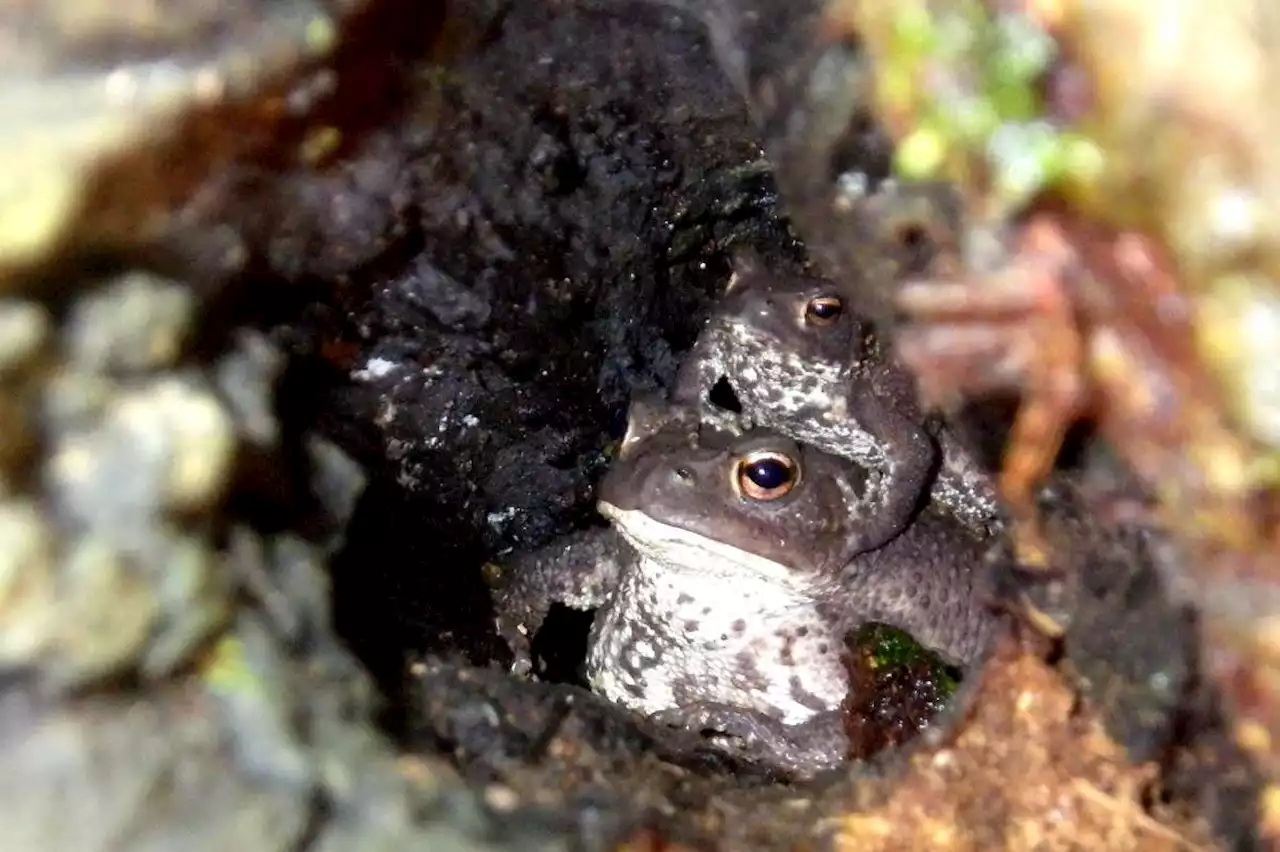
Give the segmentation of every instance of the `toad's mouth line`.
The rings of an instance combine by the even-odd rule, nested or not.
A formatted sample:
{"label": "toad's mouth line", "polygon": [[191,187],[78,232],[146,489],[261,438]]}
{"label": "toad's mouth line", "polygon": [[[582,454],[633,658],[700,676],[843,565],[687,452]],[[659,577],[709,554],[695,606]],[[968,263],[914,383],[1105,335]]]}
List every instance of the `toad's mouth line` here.
{"label": "toad's mouth line", "polygon": [[657,520],[637,509],[626,510],[601,499],[597,504],[597,509],[639,554],[673,567],[724,575],[727,580],[742,579],[744,575],[757,577],[782,586],[796,588],[806,585],[792,568],[773,560],[721,541]]}

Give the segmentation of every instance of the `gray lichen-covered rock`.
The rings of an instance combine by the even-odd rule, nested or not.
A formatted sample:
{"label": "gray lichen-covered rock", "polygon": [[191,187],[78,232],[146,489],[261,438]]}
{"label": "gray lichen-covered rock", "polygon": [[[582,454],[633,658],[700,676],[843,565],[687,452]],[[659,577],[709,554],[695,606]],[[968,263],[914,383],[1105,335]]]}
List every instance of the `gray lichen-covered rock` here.
{"label": "gray lichen-covered rock", "polygon": [[[266,336],[246,329],[225,333],[203,327],[192,287],[136,270],[117,275],[71,279],[61,288],[72,295],[56,315],[37,300],[0,301],[0,416],[12,410],[29,441],[7,428],[0,455],[0,693],[0,848],[62,850],[127,849],[474,849],[499,848],[489,811],[438,763],[417,760],[410,772],[371,723],[378,706],[371,681],[333,635],[325,560],[336,545],[364,487],[364,471],[330,441],[305,429],[286,434],[276,416],[276,392],[286,360]],[[274,512],[305,530],[259,529],[254,508],[245,509],[244,464],[250,455],[258,475],[289,485]],[[210,353],[194,359],[186,344],[200,334]],[[522,848],[537,848],[535,834],[520,833]]]}
{"label": "gray lichen-covered rock", "polygon": [[172,365],[180,353],[196,307],[196,297],[191,288],[144,273],[129,273],[105,287],[76,301],[64,328],[65,345],[69,361],[79,369],[116,374],[163,368]]}

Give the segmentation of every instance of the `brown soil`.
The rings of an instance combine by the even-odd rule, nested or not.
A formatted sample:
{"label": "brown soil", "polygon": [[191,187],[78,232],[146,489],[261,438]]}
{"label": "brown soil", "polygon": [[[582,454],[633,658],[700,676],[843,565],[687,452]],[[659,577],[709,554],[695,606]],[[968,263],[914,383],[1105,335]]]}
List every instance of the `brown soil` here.
{"label": "brown soil", "polygon": [[1062,850],[1129,850],[1182,852],[1213,849],[1203,828],[1179,814],[1150,809],[1144,802],[1150,797],[1154,766],[1133,766],[1087,707],[1079,704],[1058,672],[1010,639],[985,668],[969,714],[950,743],[917,753],[887,800],[877,809],[847,816],[840,825],[835,848],[841,852],[887,852],[891,850],[996,850],[1050,852]]}

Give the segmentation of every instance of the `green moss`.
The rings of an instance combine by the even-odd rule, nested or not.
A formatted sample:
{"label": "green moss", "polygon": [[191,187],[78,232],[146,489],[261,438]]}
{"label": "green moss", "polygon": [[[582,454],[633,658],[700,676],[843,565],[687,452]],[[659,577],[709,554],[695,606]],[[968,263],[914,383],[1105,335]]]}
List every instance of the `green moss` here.
{"label": "green moss", "polygon": [[[1024,15],[1004,13],[993,16],[976,0],[950,5],[945,12],[935,13],[922,4],[906,5],[893,21],[889,35],[888,63],[881,73],[881,107],[909,121],[910,129],[899,139],[894,168],[902,178],[921,180],[943,178],[991,195],[1000,210],[1011,211],[1043,190],[1066,181],[1090,180],[1102,171],[1102,151],[1092,140],[1045,120],[1040,91],[1041,80],[1058,55],[1053,37]],[[983,179],[984,188],[971,185],[975,178]]]}
{"label": "green moss", "polygon": [[907,633],[897,628],[877,623],[870,623],[860,628],[855,635],[854,642],[857,647],[870,650],[876,668],[911,668],[926,665],[931,671],[931,676],[942,700],[948,698],[954,693],[959,681],[958,673],[920,645]]}

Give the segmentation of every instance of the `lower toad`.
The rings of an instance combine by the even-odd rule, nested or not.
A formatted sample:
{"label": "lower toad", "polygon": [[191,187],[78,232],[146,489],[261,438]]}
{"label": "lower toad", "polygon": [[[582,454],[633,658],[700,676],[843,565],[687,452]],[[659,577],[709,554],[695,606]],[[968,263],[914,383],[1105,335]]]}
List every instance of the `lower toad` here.
{"label": "lower toad", "polygon": [[883,548],[864,550],[857,509],[868,485],[865,469],[850,460],[808,449],[776,433],[758,430],[736,435],[698,427],[696,416],[671,414],[658,403],[639,399],[632,407],[629,429],[619,456],[599,488],[599,509],[613,526],[586,531],[511,566],[496,596],[499,628],[516,653],[518,668],[529,670],[529,640],[553,602],[597,611],[590,634],[585,674],[592,689],[618,704],[672,725],[719,733],[718,744],[794,775],[807,776],[843,763],[849,748],[839,709],[851,686],[842,657],[847,634],[870,621],[898,627],[952,664],[971,665],[982,654],[997,617],[985,607],[980,543],[949,520],[926,514]]}

